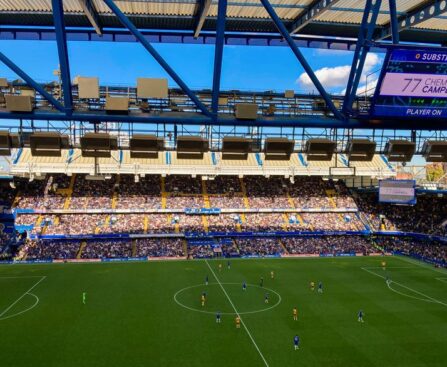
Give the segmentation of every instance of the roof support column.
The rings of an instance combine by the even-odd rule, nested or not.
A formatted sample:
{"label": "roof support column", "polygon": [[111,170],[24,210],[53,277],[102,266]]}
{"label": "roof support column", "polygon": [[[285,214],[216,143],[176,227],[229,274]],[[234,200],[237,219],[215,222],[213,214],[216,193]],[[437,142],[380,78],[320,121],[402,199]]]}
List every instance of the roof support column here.
{"label": "roof support column", "polygon": [[352,105],[355,98],[360,81],[366,59],[367,53],[369,52],[370,46],[382,0],[367,0],[359,33],[350,73],[343,105],[343,111],[345,115],[349,115],[352,111]]}
{"label": "roof support column", "polygon": [[260,0],[266,10],[267,11],[281,34],[287,42],[292,51],[295,55],[307,74],[322,97],[326,103],[326,104],[335,117],[340,120],[344,120],[343,116],[340,112],[335,106],[331,98],[327,93],[315,74],[303,55],[297,46],[284,25],[278,16],[268,0]]}
{"label": "roof support column", "polygon": [[64,16],[62,0],[52,0],[53,17],[54,21],[58,52],[61,75],[63,90],[63,94],[64,106],[67,111],[71,111],[73,107],[72,100],[72,90],[69,64],[67,42],[66,38]]}
{"label": "roof support column", "polygon": [[212,98],[212,114],[217,118],[219,106],[218,102],[220,89],[221,75],[222,64],[225,32],[225,26],[227,6],[227,0],[219,0],[218,7],[218,12],[216,32],[215,54],[214,61],[213,83]]}
{"label": "roof support column", "polygon": [[27,84],[38,92],[54,106],[58,110],[65,113],[66,111],[63,105],[52,96],[52,95],[45,91],[43,87],[33,79],[19,67],[8,58],[0,51],[0,61],[2,62],[10,69],[14,72],[27,83]]}
{"label": "roof support column", "polygon": [[132,35],[136,37],[137,39],[143,46],[154,58],[160,65],[171,77],[178,85],[189,97],[196,105],[206,116],[211,117],[212,115],[207,108],[184,82],[175,72],[171,67],[147,40],[141,33],[133,24],[123,13],[114,2],[113,0],[103,0],[104,2],[112,11],[117,17],[124,27],[128,29]]}
{"label": "roof support column", "polygon": [[397,14],[396,0],[389,0],[390,18],[391,27],[392,39],[393,44],[399,44],[399,28]]}

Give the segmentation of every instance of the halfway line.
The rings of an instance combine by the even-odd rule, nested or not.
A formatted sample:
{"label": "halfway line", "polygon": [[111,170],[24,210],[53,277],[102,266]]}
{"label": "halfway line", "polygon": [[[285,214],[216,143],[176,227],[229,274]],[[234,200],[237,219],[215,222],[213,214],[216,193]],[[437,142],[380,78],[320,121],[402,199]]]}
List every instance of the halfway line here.
{"label": "halfway line", "polygon": [[207,260],[205,260],[206,263],[224,293],[234,310],[236,314],[240,319],[243,326],[246,331],[252,342],[262,359],[266,367],[270,367],[269,366],[267,362],[255,341],[243,320],[226,291],[212,268],[209,264]]}

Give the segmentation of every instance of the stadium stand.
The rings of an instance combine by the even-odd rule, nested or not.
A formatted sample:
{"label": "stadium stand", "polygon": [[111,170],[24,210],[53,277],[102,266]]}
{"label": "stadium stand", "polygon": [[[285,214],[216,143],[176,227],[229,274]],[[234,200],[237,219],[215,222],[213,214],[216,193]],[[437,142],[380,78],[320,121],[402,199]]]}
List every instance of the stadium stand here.
{"label": "stadium stand", "polygon": [[[368,255],[379,251],[367,236],[372,232],[398,231],[434,235],[445,235],[445,216],[446,198],[433,195],[419,195],[415,206],[400,206],[378,203],[377,193],[347,188],[344,182],[316,177],[296,177],[293,183],[281,177],[254,176],[250,177],[218,176],[208,181],[198,177],[174,175],[165,177],[149,175],[135,179],[134,175],[111,175],[107,179],[92,180],[83,175],[75,174],[71,177],[55,174],[30,181],[16,178],[15,189],[3,184],[1,200],[7,202],[15,210],[15,224],[17,229],[28,234],[29,240],[15,253],[19,259],[69,259],[79,255],[81,259],[132,257],[182,257],[199,258],[219,256],[269,256],[315,254],[323,255],[347,253]],[[403,245],[386,243],[383,247],[384,251],[399,251],[412,255],[441,260],[446,257],[440,244],[434,245],[435,255],[429,255],[416,240]],[[229,242],[221,243],[212,240],[208,243],[184,246],[184,240],[167,237],[171,235],[200,237],[207,233],[219,233],[227,237]],[[309,233],[320,232],[327,235],[315,237],[281,236],[282,233],[299,233],[304,231]],[[135,241],[112,238],[117,235],[165,236],[161,238],[140,238]],[[86,246],[81,246],[83,236],[107,236],[100,240],[87,239]],[[75,236],[77,240],[54,241],[53,236]],[[255,237],[259,233],[271,233],[275,238]],[[239,233],[249,233],[251,238],[234,237]],[[218,210],[211,215],[202,211],[211,208]],[[331,235],[331,233],[351,233],[351,235]],[[6,241],[3,233],[2,242]]]}

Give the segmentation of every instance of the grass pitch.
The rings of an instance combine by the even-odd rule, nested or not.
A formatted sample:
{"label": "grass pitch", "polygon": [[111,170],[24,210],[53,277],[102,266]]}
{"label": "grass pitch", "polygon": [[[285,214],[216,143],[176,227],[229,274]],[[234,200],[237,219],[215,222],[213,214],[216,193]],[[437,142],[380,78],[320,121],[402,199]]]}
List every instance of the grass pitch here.
{"label": "grass pitch", "polygon": [[[83,264],[15,265],[0,266],[0,365],[13,367],[84,366],[106,367],[119,366],[325,366],[445,366],[447,331],[447,272],[404,258],[386,258],[387,270],[380,268],[381,258],[353,258],[265,259],[231,260],[231,269],[227,269],[226,260]],[[309,281],[323,282],[323,295],[309,289]],[[293,338],[296,333],[301,337],[300,350],[293,350]],[[241,314],[242,326],[237,330],[234,321],[236,311]],[[207,294],[207,304],[202,308],[199,297],[204,290]],[[357,322],[357,313],[361,308],[365,314],[364,324]],[[299,309],[298,321],[293,321],[292,310],[295,305]],[[215,323],[215,311],[222,312],[222,324]],[[87,292],[86,305],[82,303],[82,292]],[[260,277],[264,277],[264,288],[259,287]],[[265,293],[269,293],[269,304],[264,303]],[[246,292],[241,289],[244,280],[248,284]],[[204,284],[208,274],[209,286]],[[270,271],[276,274],[271,280]]]}

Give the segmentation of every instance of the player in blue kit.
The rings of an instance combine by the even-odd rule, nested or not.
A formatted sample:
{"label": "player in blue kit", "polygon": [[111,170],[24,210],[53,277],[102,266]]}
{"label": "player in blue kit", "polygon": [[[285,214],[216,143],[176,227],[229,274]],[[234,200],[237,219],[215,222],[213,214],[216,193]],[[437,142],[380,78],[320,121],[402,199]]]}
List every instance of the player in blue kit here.
{"label": "player in blue kit", "polygon": [[216,323],[221,323],[221,313],[218,311],[216,314]]}
{"label": "player in blue kit", "polygon": [[294,344],[294,348],[295,350],[299,349],[299,345],[300,339],[298,335],[295,335],[293,340]]}
{"label": "player in blue kit", "polygon": [[359,310],[358,315],[358,322],[364,323],[362,322],[364,322],[363,318],[364,314],[362,310]]}
{"label": "player in blue kit", "polygon": [[231,264],[229,260],[227,262],[227,268],[230,269],[231,268]]}
{"label": "player in blue kit", "polygon": [[205,279],[205,284],[208,285],[209,280],[208,275],[207,275]]}
{"label": "player in blue kit", "polygon": [[264,282],[264,278],[262,276],[260,279],[260,287],[263,287]]}
{"label": "player in blue kit", "polygon": [[321,280],[318,285],[318,293],[323,293],[323,286]]}
{"label": "player in blue kit", "polygon": [[243,291],[246,291],[247,286],[245,281],[244,280],[242,287]]}
{"label": "player in blue kit", "polygon": [[265,293],[265,295],[264,299],[266,304],[270,303],[269,302],[269,293]]}

